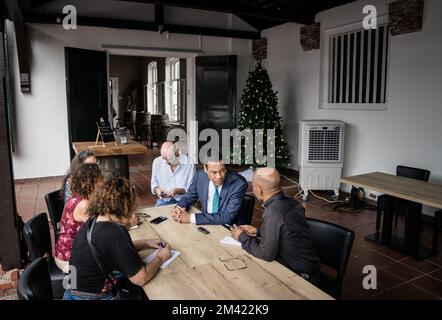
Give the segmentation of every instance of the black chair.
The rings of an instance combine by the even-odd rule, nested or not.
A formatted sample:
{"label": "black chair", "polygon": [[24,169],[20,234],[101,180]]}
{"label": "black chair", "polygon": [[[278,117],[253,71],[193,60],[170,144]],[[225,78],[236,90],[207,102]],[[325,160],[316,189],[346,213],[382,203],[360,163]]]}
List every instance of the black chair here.
{"label": "black chair", "polygon": [[61,196],[61,190],[56,190],[45,195],[45,199],[52,226],[53,226],[55,242],[56,241],[58,240],[59,231],[59,227],[58,225],[61,220],[64,207],[64,200]]}
{"label": "black chair", "polygon": [[[419,180],[424,181],[428,181],[430,175],[430,171],[423,169],[408,167],[399,165],[396,169],[396,175],[399,176]],[[406,200],[393,197],[392,209],[396,218],[395,219],[394,223],[397,228],[398,216],[403,214],[406,218],[410,209],[411,205],[416,205],[413,202]],[[385,205],[385,195],[379,195],[377,201],[377,211],[376,226],[376,230],[379,231],[381,219],[382,211],[384,211]],[[422,225],[421,219],[422,205],[418,203],[419,221],[419,229],[421,229]]]}
{"label": "black chair", "polygon": [[135,136],[135,128],[136,116],[136,112],[135,110],[133,111],[125,111],[124,114],[124,119],[123,123],[125,127],[127,127],[130,131],[132,136]]}
{"label": "black chair", "polygon": [[150,137],[150,113],[141,112],[137,112],[136,115],[135,125],[136,135],[136,139],[141,143],[144,141],[148,141]]}
{"label": "black chair", "polygon": [[32,262],[24,271],[20,277],[19,280],[17,291],[18,296],[20,300],[53,300],[53,294],[47,260],[46,258],[39,257]]}
{"label": "black chair", "polygon": [[253,214],[255,202],[255,196],[245,194],[242,204],[241,213],[242,211],[242,221],[239,222],[242,224],[246,224],[250,225],[252,221]]}
{"label": "black chair", "polygon": [[47,257],[51,282],[53,291],[53,296],[57,299],[63,297],[64,291],[62,283],[66,275],[56,266],[52,253],[52,249],[49,225],[48,219],[46,213],[40,213],[32,218],[27,222],[25,224],[23,228],[26,243],[28,247],[30,260],[33,261],[41,257]]}
{"label": "black chair", "polygon": [[442,210],[439,210],[435,212],[433,224],[433,233],[432,250],[433,254],[437,254],[438,253],[439,237],[440,229],[442,226]]}
{"label": "black chair", "polygon": [[344,274],[346,269],[354,239],[354,233],[353,231],[338,225],[331,223],[314,219],[306,218],[312,242],[317,254],[318,254],[321,264],[324,264],[336,270],[337,274],[336,278],[321,271],[320,278],[319,288],[333,297],[337,299],[340,299]]}

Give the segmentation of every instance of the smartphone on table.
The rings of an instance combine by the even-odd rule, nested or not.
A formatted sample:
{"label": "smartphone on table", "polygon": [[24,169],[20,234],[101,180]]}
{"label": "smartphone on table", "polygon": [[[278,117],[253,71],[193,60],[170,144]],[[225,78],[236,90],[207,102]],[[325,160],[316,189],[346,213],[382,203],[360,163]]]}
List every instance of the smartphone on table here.
{"label": "smartphone on table", "polygon": [[206,229],[203,227],[199,227],[197,228],[198,230],[199,231],[205,234],[209,234],[210,232]]}
{"label": "smartphone on table", "polygon": [[158,224],[168,219],[166,218],[168,217],[160,216],[150,221],[150,223],[154,224]]}

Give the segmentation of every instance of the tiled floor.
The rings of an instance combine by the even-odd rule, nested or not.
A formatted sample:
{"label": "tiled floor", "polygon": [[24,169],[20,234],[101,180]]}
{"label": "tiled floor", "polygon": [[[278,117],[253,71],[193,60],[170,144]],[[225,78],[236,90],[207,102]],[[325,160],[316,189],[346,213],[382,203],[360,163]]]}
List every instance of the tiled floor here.
{"label": "tiled floor", "polygon": [[[366,210],[360,213],[340,213],[327,211],[322,208],[326,202],[322,200],[312,197],[304,205],[307,217],[312,217],[332,222],[354,230],[356,236],[344,281],[342,299],[442,299],[442,253],[422,261],[416,261],[388,248],[365,241],[364,236],[371,233],[375,230],[375,212]],[[43,194],[60,188],[62,177],[52,177],[22,181],[16,181],[17,208],[25,221],[30,218],[36,213],[47,211]],[[160,153],[157,148],[149,151],[147,155],[130,157],[130,176],[136,187],[139,197],[140,205],[152,205],[155,199],[150,192],[150,180],[152,159]],[[377,290],[365,290],[362,285],[363,276],[362,270],[365,265],[374,265],[377,270]],[[297,193],[297,188],[293,182],[284,179],[283,186],[286,194],[292,196]],[[430,226],[425,225],[422,237],[422,243],[427,246],[431,246],[432,235]],[[262,206],[257,202],[254,213],[253,224],[258,226],[262,215]],[[395,233],[402,234],[403,230],[401,219]],[[296,176],[290,176],[290,178],[297,180]]]}

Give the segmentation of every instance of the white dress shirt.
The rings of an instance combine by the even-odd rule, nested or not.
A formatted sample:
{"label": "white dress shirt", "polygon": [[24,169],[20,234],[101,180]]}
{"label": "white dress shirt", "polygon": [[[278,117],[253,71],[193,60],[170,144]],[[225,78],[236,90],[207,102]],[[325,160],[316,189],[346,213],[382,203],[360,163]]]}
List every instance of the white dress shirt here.
{"label": "white dress shirt", "polygon": [[[179,162],[174,172],[172,170],[170,165],[161,157],[157,157],[153,162],[152,168],[151,191],[155,195],[155,188],[159,187],[167,191],[169,191],[174,188],[183,188],[187,191],[190,184],[195,173],[195,165],[191,159],[185,155],[180,153],[179,158]],[[175,195],[174,197],[178,202],[183,195]]]}
{"label": "white dress shirt", "polygon": [[[209,183],[208,193],[207,206],[207,213],[213,213],[213,198],[215,191],[215,185],[211,180]],[[196,222],[195,214],[191,214],[191,223],[195,224]],[[220,196],[223,185],[217,187],[218,191],[218,195]],[[220,205],[220,200],[219,203]]]}

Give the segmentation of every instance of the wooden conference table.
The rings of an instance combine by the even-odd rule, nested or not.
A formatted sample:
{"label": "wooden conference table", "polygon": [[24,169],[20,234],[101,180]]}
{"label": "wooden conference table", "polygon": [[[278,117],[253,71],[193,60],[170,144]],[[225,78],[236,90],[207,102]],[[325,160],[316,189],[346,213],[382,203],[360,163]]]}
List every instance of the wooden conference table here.
{"label": "wooden conference table", "polygon": [[[129,231],[133,240],[153,238],[160,238],[170,244],[172,248],[181,252],[180,256],[165,269],[161,269],[154,279],[144,286],[144,290],[150,299],[219,300],[236,300],[240,299],[261,300],[283,299],[304,300],[308,299],[327,300],[332,299],[331,297],[276,261],[268,262],[253,257],[237,246],[221,244],[220,240],[229,235],[229,231],[221,225],[207,225],[203,226],[211,233],[206,235],[198,231],[196,226],[192,224],[180,224],[176,222],[169,216],[170,206],[143,208],[140,212],[148,213],[151,218],[143,218],[139,228]],[[148,222],[161,215],[169,218],[165,221],[157,225]],[[142,258],[154,250],[146,250],[141,253]],[[191,212],[198,213],[193,207]]]}
{"label": "wooden conference table", "polygon": [[404,240],[392,234],[392,224],[393,220],[392,203],[392,197],[399,198],[436,208],[442,208],[442,185],[427,182],[398,176],[380,172],[371,173],[342,178],[340,181],[347,184],[365,188],[386,194],[384,215],[381,233],[376,233],[365,237],[366,240],[376,242],[390,247],[396,250],[409,255],[417,259],[422,259],[431,255],[433,251],[419,245],[419,233],[418,222],[420,212],[418,212],[416,206],[410,210],[406,225]]}
{"label": "wooden conference table", "polygon": [[100,167],[104,175],[110,174],[127,178],[129,178],[129,164],[128,155],[147,153],[147,148],[145,145],[132,141],[127,144],[116,145],[115,142],[109,142],[104,144],[104,148],[101,144],[95,146],[95,141],[90,141],[88,142],[73,142],[72,146],[76,154],[84,150],[90,150],[94,152],[96,156],[100,161]]}

